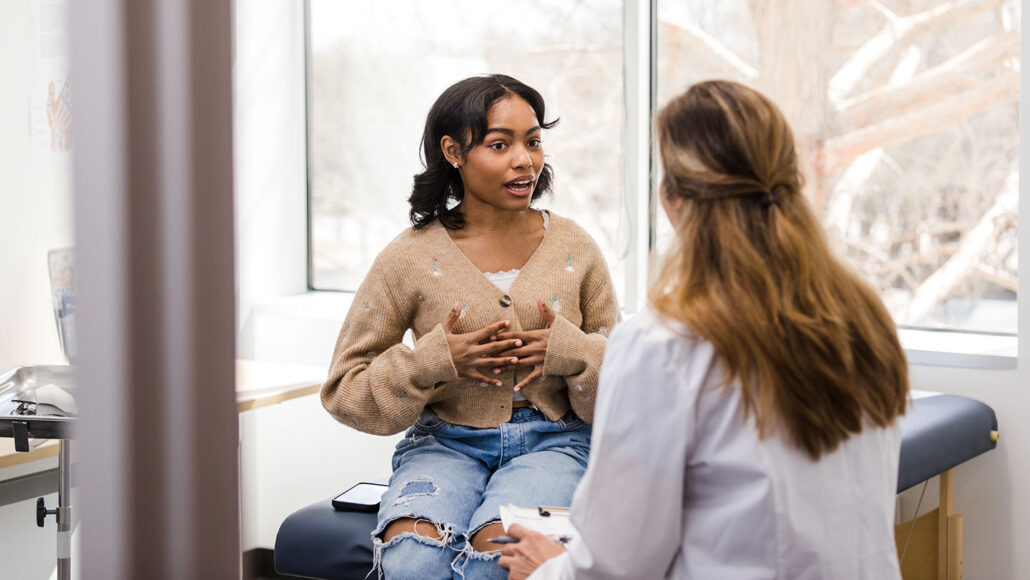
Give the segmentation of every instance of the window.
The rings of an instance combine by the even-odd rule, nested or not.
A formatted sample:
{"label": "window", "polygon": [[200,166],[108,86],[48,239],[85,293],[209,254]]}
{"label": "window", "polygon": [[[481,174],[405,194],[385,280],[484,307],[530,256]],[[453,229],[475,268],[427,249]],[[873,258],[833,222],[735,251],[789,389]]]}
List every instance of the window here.
{"label": "window", "polygon": [[[655,0],[653,78],[659,106],[696,81],[726,77],[755,87],[776,100],[794,127],[807,181],[806,194],[824,220],[832,246],[876,288],[899,324],[907,327],[1016,334],[1020,38],[1018,1],[893,0],[831,3],[789,0],[772,9],[744,0]],[[456,0],[427,3],[394,1],[364,6],[311,0],[310,155],[312,287],[354,290],[378,250],[405,226],[411,178],[420,168],[417,147],[425,115],[433,99],[449,84],[472,73],[507,72],[538,88],[562,123],[544,138],[557,175],[555,194],[543,204],[577,220],[595,236],[605,251],[620,290],[637,242],[628,207],[623,181],[623,121],[646,115],[648,102],[624,99],[623,40],[624,14],[622,2],[483,2]],[[660,248],[671,232],[661,216],[654,232]],[[384,22],[395,32],[383,36]]]}
{"label": "window", "polygon": [[311,286],[317,289],[355,290],[378,252],[409,224],[407,202],[413,176],[421,170],[419,145],[425,118],[432,103],[445,88],[467,76],[497,72],[512,75],[540,91],[548,106],[548,118],[561,117],[559,125],[543,134],[545,151],[556,175],[552,193],[537,204],[574,219],[592,234],[604,251],[619,290],[628,239],[622,173],[622,133],[624,116],[622,2],[608,0],[590,2],[541,0],[523,2],[444,0],[429,3],[413,0],[358,3],[312,0],[310,5],[309,156],[311,223]]}
{"label": "window", "polygon": [[664,102],[694,82],[709,78],[727,78],[753,86],[774,98],[791,122],[802,154],[809,198],[823,218],[832,244],[877,289],[900,325],[1009,333],[1016,332],[1020,29],[1018,2],[947,2],[940,0],[887,0],[880,2],[780,2],[775,10],[753,10],[764,4],[735,0],[658,1],[658,101]]}

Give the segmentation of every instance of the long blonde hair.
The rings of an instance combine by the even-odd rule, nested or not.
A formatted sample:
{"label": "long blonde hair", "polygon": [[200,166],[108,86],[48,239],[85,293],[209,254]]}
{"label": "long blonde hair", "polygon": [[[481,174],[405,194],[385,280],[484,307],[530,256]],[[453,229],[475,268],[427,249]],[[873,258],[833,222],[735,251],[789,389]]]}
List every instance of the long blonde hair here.
{"label": "long blonde hair", "polygon": [[680,322],[712,343],[727,369],[724,385],[741,384],[746,415],[753,415],[761,437],[782,426],[795,444],[815,460],[863,429],[864,420],[885,427],[906,410],[908,388],[907,365],[893,321],[878,296],[832,254],[817,218],[801,192],[803,184],[792,133],[781,112],[767,97],[745,86],[724,80],[697,84],[665,106],[656,120],[663,169],[662,196],[682,199],[677,247],[664,263],[650,292],[650,302],[657,311]]}

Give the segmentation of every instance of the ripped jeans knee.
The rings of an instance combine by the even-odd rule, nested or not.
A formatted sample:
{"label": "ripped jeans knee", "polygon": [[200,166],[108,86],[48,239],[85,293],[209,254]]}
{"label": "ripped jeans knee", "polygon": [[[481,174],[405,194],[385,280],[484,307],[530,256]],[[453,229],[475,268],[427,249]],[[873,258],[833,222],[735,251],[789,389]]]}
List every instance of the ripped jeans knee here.
{"label": "ripped jeans knee", "polygon": [[372,571],[378,573],[378,578],[392,580],[423,580],[461,578],[472,580],[502,580],[507,578],[507,572],[498,566],[499,552],[480,552],[473,549],[469,534],[458,534],[450,524],[435,524],[439,538],[424,536],[413,531],[401,533],[384,542],[377,532],[373,537],[374,558]]}
{"label": "ripped jeans knee", "polygon": [[500,552],[480,552],[473,549],[470,541],[466,541],[459,554],[454,559],[451,566],[457,576],[470,580],[504,580],[508,578],[508,573],[497,564],[500,557]]}
{"label": "ripped jeans knee", "polygon": [[472,538],[485,527],[494,522],[490,521],[465,534],[463,547],[452,564],[452,568],[458,576],[471,580],[504,580],[508,578],[508,573],[497,564],[500,556],[500,551],[479,552],[473,548]]}
{"label": "ripped jeans knee", "polygon": [[454,547],[455,537],[453,526],[446,524],[435,524],[439,538],[424,536],[414,531],[401,533],[384,542],[380,537],[378,530],[373,537],[373,571],[378,571],[378,578],[405,580],[410,579],[415,580],[440,578],[449,580],[452,576],[451,567],[456,555],[461,551]]}

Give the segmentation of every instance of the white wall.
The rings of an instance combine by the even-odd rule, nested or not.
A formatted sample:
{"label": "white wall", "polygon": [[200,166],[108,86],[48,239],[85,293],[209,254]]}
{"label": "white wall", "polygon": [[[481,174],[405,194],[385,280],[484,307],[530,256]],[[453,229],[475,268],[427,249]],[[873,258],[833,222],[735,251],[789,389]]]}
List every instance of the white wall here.
{"label": "white wall", "polygon": [[35,364],[61,364],[65,362],[58,342],[50,295],[47,253],[50,249],[67,247],[73,244],[69,154],[48,155],[31,140],[30,105],[38,105],[46,97],[33,90],[41,73],[35,58],[10,56],[34,54],[34,17],[39,6],[39,1],[0,2],[0,54],[8,55],[0,59],[0,204],[0,372],[16,366]]}
{"label": "white wall", "polygon": [[254,304],[278,297],[306,292],[306,214],[305,49],[303,3],[299,1],[246,0],[237,3],[235,11],[234,122],[238,311],[238,353],[241,358],[254,358]]}
{"label": "white wall", "polygon": [[313,503],[324,501],[327,509],[331,498],[358,481],[383,481],[390,476],[390,461],[393,449],[400,436],[380,437],[359,433],[336,422],[325,412],[315,395],[240,414],[241,442],[240,446],[241,478],[242,549],[272,548],[280,523],[292,512]]}
{"label": "white wall", "polygon": [[[36,503],[34,499],[26,501],[0,506],[0,546],[3,546],[3,558],[0,562],[0,577],[14,579],[47,579],[56,568],[57,539],[56,524],[53,516],[47,517],[44,529],[37,527],[35,521]],[[44,496],[48,509],[57,505],[57,493]]]}
{"label": "white wall", "polygon": [[[70,161],[67,154],[52,156],[41,152],[31,139],[30,102],[38,105],[41,96],[32,89],[40,73],[36,58],[11,55],[33,55],[35,21],[40,2],[20,1],[0,1],[0,55],[0,97],[0,372],[19,366],[38,364],[61,364],[65,362],[59,346],[51,303],[47,256],[50,249],[70,246],[73,242],[70,184]],[[0,507],[0,578],[47,578],[56,566],[56,525],[51,517],[44,529],[35,526],[35,499]],[[48,506],[56,503],[56,493],[47,497]]]}
{"label": "white wall", "polygon": [[[303,3],[298,1],[248,0],[236,3],[235,121],[238,312],[238,355],[244,358],[328,366],[332,350],[350,298],[337,293],[306,295],[306,161]],[[335,422],[322,408],[316,395],[240,414],[241,536],[243,550],[273,547],[279,524],[292,512],[313,502],[327,500],[357,481],[388,477],[392,449],[398,437],[377,437],[356,432]]]}

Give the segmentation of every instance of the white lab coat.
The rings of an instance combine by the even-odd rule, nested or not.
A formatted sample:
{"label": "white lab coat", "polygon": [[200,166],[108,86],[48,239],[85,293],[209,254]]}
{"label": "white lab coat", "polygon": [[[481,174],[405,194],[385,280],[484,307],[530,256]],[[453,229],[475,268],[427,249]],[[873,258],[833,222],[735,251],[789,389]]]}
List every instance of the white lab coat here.
{"label": "white lab coat", "polygon": [[724,371],[709,342],[647,310],[618,326],[610,338],[601,373],[590,460],[572,503],[572,521],[581,535],[562,556],[550,559],[530,579],[695,579],[888,580],[901,578],[893,535],[893,516],[901,435],[897,424],[888,428],[867,427],[815,463],[777,434],[760,441],[752,421],[744,422],[739,388],[718,388]]}

